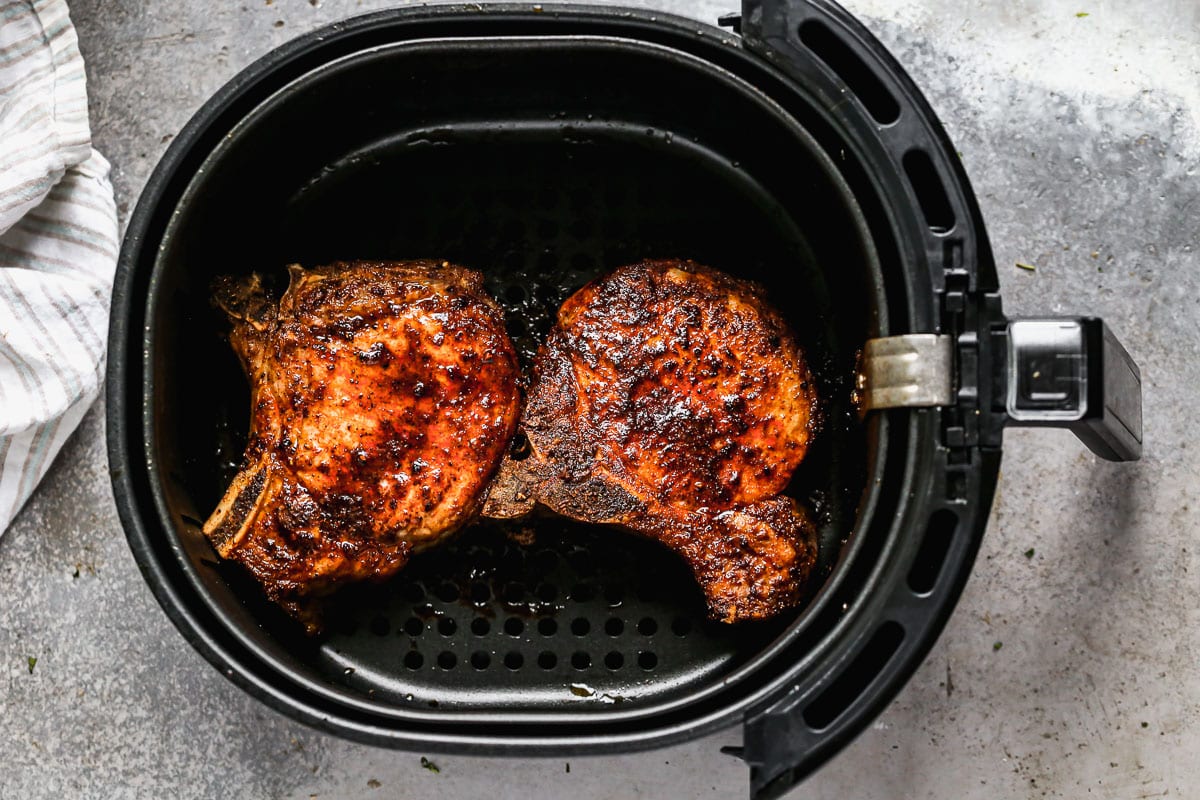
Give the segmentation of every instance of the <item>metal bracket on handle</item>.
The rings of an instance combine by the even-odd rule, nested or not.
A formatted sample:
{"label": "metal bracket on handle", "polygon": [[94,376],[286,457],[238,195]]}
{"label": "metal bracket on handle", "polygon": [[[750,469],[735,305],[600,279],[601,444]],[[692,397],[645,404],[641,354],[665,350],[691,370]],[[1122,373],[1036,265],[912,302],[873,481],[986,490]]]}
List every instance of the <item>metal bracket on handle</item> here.
{"label": "metal bracket on handle", "polygon": [[864,411],[892,408],[914,408],[952,405],[955,401],[953,374],[953,340],[952,336],[933,334],[908,334],[868,340],[865,345],[859,379],[859,387]]}

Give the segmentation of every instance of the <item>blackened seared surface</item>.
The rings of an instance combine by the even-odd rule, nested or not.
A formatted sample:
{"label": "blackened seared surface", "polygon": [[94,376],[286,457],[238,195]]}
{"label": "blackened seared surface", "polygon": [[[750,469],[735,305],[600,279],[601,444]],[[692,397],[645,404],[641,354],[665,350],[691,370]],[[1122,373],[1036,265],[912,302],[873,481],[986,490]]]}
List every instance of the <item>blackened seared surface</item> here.
{"label": "blackened seared surface", "polygon": [[501,518],[525,512],[531,499],[574,519],[620,525],[663,542],[689,562],[708,598],[711,614],[727,621],[767,617],[798,602],[816,555],[814,526],[792,499],[779,497],[803,458],[815,423],[816,390],[794,336],[757,286],[688,261],[647,261],[621,268],[586,286],[566,301],[538,358],[522,426],[532,448],[530,458],[505,464],[485,512]]}
{"label": "blackened seared surface", "polygon": [[807,449],[815,392],[799,346],[779,314],[767,304],[759,286],[690,262],[648,261],[622,268],[582,289],[565,302],[547,348],[547,358],[569,362],[578,388],[578,412],[587,421],[599,450],[596,458],[622,477],[653,488],[656,501],[681,507],[722,509],[772,496],[782,490]]}
{"label": "blackened seared surface", "polygon": [[691,568],[705,595],[710,617],[727,622],[767,619],[800,603],[817,556],[816,528],[810,514],[791,497],[777,496],[713,513],[712,509],[683,510],[676,506],[663,507],[652,504],[625,524],[629,529],[660,541],[683,558]]}
{"label": "blackened seared surface", "polygon": [[285,296],[272,356],[278,367],[275,384],[281,404],[280,451],[305,488],[327,498],[343,498],[332,506],[343,509],[348,522],[359,512],[376,537],[399,533],[419,549],[472,511],[480,488],[493,473],[511,435],[518,399],[516,362],[500,310],[483,295],[478,272],[418,262],[397,270],[393,265],[357,264],[351,269],[335,267],[293,275],[296,290]]}
{"label": "blackened seared surface", "polygon": [[239,474],[222,504],[205,527],[223,555],[240,561],[258,578],[271,598],[304,616],[302,597],[323,593],[346,581],[385,578],[401,568],[411,553],[431,546],[469,521],[510,440],[519,410],[518,367],[500,309],[484,294],[478,272],[435,262],[354,262],[308,270],[291,266],[291,283],[274,313],[262,315],[258,279],[251,278],[240,295],[226,287],[217,296],[236,323],[230,339],[245,364],[252,386],[252,426],[243,474],[268,475],[252,510],[247,512]]}

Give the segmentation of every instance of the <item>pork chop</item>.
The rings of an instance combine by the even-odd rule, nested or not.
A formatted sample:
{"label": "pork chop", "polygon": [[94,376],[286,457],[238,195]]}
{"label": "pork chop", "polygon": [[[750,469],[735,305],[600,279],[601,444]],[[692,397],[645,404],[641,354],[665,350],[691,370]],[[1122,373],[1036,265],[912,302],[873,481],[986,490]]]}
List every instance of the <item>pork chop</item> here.
{"label": "pork chop", "polygon": [[313,269],[290,266],[290,284],[277,304],[268,299],[259,276],[219,282],[215,300],[232,322],[230,340],[251,383],[251,428],[243,466],[203,529],[220,555],[246,566],[273,599],[314,632],[321,625],[315,599],[350,581],[381,580],[400,570],[412,554],[443,541],[477,515],[485,490],[509,445],[520,411],[519,368],[500,308],[484,293],[479,272],[433,261],[339,263]]}
{"label": "pork chop", "polygon": [[802,350],[780,314],[767,301],[761,287],[689,261],[646,261],[621,268],[583,287],[563,304],[555,325],[536,357],[532,382],[519,429],[529,443],[519,455],[505,460],[485,507],[485,517],[522,517],[539,505],[576,520],[613,525],[656,539],[680,555],[693,570],[714,618],[728,622],[766,618],[798,603],[816,558],[815,527],[798,502],[782,494],[804,456],[815,426],[817,396]]}

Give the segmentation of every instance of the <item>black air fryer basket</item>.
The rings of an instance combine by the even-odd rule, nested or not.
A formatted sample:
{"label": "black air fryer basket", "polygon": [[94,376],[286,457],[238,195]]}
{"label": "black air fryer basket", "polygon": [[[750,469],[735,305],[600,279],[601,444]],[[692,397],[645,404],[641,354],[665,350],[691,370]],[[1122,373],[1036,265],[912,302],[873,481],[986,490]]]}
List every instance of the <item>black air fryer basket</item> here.
{"label": "black air fryer basket", "polygon": [[[398,9],[349,20],[295,40],[246,69],[200,110],[164,155],[131,219],[117,276],[109,359],[108,436],[115,494],[132,549],[159,602],[191,643],[235,683],[290,716],[339,735],[380,745],[461,752],[538,755],[615,752],[662,746],[741,724],[753,798],[778,797],[836,752],[890,700],[927,652],[961,592],[978,547],[997,481],[1002,429],[1007,424],[1068,426],[1105,459],[1134,460],[1142,448],[1138,369],[1100,321],[1091,319],[1006,320],[1001,311],[996,272],[976,201],[945,132],[910,79],[865,29],[829,0],[745,0],[741,14],[721,20],[731,32],[648,11],[578,6],[440,6]],[[446,547],[419,557],[387,586],[347,589],[333,603],[330,634],[316,641],[301,636],[238,571],[220,563],[199,530],[237,467],[247,427],[247,386],[208,300],[212,277],[346,258],[445,258],[482,270],[527,364],[563,299],[601,271],[645,258],[688,257],[765,285],[808,349],[829,421],[791,487],[821,518],[821,563],[805,606],[771,623],[725,626],[707,621],[698,591],[684,566],[651,542],[557,520],[534,521],[518,532],[480,523]]]}

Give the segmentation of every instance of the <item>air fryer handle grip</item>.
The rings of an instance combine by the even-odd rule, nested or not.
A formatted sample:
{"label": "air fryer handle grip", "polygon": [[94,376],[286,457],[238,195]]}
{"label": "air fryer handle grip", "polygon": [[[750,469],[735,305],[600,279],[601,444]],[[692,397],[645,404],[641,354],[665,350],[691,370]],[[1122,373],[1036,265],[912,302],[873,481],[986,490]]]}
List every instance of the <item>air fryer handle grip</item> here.
{"label": "air fryer handle grip", "polygon": [[1007,357],[1005,367],[1005,405],[1009,425],[1063,427],[1072,430],[1096,455],[1111,461],[1132,461],[1140,458],[1142,450],[1142,401],[1140,369],[1102,320],[1094,318],[1029,318],[1009,320],[1007,327]]}

